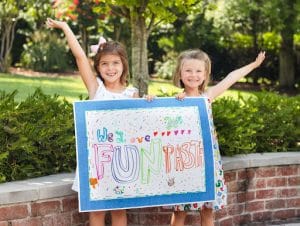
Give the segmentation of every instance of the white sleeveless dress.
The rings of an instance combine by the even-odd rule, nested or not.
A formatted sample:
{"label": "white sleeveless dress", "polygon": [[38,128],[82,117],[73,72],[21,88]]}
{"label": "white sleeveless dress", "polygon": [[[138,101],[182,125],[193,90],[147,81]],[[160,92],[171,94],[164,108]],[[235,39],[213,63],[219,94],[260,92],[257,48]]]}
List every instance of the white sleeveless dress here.
{"label": "white sleeveless dress", "polygon": [[[138,89],[134,87],[127,87],[123,92],[119,93],[112,92],[106,89],[101,79],[97,78],[97,83],[98,81],[99,86],[93,99],[94,100],[103,100],[120,99],[124,99],[133,98],[134,94],[138,92]],[[74,181],[71,189],[78,192],[78,171],[76,166],[76,173]]]}

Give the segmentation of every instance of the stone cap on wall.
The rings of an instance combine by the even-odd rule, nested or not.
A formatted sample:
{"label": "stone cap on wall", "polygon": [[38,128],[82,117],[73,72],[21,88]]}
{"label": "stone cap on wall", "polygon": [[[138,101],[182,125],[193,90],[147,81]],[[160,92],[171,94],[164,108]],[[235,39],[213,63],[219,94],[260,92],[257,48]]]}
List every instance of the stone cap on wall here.
{"label": "stone cap on wall", "polygon": [[273,153],[256,153],[250,154],[238,155],[231,157],[222,157],[223,167],[225,171],[232,170],[248,168],[261,167],[272,166],[283,165],[287,165],[300,164],[300,151],[298,152],[281,152]]}
{"label": "stone cap on wall", "polygon": [[[75,174],[76,173],[63,173],[61,174],[53,175],[31,179],[21,181],[9,182],[0,184],[0,205],[33,201],[66,196],[77,194],[71,188]],[[231,157],[222,157],[223,165],[225,171],[238,169],[268,166],[300,164],[300,152],[281,152],[279,153],[265,153],[259,154],[259,153],[244,155],[238,155]]]}

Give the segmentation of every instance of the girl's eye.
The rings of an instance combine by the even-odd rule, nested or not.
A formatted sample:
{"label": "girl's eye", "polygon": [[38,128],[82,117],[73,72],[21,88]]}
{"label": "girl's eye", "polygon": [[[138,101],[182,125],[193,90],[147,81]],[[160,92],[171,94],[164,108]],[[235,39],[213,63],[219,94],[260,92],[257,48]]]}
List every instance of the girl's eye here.
{"label": "girl's eye", "polygon": [[114,62],[114,65],[119,65],[120,63],[121,62],[118,61]]}
{"label": "girl's eye", "polygon": [[108,64],[105,62],[100,63],[101,66],[106,66]]}

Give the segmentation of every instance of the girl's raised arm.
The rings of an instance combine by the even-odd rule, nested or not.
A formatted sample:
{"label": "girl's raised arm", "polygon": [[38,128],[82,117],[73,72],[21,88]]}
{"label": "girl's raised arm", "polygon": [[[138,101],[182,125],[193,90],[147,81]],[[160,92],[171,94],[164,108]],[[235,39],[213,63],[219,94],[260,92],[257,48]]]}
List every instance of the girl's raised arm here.
{"label": "girl's raised arm", "polygon": [[221,81],[218,84],[207,89],[206,93],[205,91],[207,97],[212,100],[219,96],[240,79],[248,74],[253,70],[261,65],[265,58],[265,52],[260,52],[256,58],[256,60],[249,64],[242,67],[231,72]]}
{"label": "girl's raised arm", "polygon": [[96,92],[98,87],[98,83],[97,82],[90,64],[88,58],[80,45],[74,34],[66,22],[59,21],[48,18],[46,22],[47,26],[51,28],[56,28],[61,29],[64,33],[66,37],[69,46],[76,60],[77,65],[82,79],[88,91],[89,95],[90,98],[94,98],[93,97]]}

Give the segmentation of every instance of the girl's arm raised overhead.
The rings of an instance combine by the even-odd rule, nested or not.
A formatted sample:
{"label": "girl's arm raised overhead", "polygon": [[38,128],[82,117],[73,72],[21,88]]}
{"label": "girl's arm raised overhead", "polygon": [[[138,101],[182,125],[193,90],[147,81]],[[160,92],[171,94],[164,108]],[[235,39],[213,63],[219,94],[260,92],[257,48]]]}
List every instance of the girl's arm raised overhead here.
{"label": "girl's arm raised overhead", "polygon": [[212,100],[219,96],[240,79],[248,74],[253,70],[261,65],[265,58],[265,52],[260,52],[256,58],[256,60],[249,64],[242,67],[231,72],[221,81],[216,85],[208,88],[206,92],[205,92],[207,97]]}
{"label": "girl's arm raised overhead", "polygon": [[86,87],[88,91],[90,99],[91,98],[93,98],[94,94],[95,94],[98,87],[98,84],[95,77],[89,61],[88,58],[79,43],[74,34],[66,22],[59,21],[48,18],[46,23],[48,27],[61,29],[64,33],[66,37],[69,46],[76,60],[77,65],[79,70],[79,72]]}

